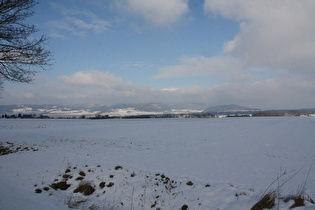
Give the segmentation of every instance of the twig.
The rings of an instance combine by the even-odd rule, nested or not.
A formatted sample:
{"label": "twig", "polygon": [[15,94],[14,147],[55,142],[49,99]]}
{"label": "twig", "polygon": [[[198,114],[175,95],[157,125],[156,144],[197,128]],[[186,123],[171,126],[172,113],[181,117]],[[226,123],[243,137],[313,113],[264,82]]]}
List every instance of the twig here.
{"label": "twig", "polygon": [[[259,200],[261,200],[263,198],[270,187],[283,176],[287,174],[286,172],[283,172],[280,176],[276,177],[278,178],[274,180],[266,189],[262,195]],[[290,180],[298,173],[302,170],[302,168],[299,170],[286,180],[279,186],[278,185],[278,189],[280,188]],[[289,173],[293,171],[293,170],[289,172]]]}
{"label": "twig", "polygon": [[302,189],[301,194],[303,192],[304,193],[306,189],[305,188],[307,181],[309,175],[312,167],[315,159],[315,154],[314,156],[309,169],[306,177],[302,186]]}
{"label": "twig", "polygon": [[131,205],[131,210],[133,210],[133,204],[134,190],[134,185],[132,191]]}
{"label": "twig", "polygon": [[279,201],[280,193],[280,189],[279,176],[277,175],[278,182],[277,180],[278,185],[277,196],[278,205],[277,203],[277,210],[279,210],[280,202]]}

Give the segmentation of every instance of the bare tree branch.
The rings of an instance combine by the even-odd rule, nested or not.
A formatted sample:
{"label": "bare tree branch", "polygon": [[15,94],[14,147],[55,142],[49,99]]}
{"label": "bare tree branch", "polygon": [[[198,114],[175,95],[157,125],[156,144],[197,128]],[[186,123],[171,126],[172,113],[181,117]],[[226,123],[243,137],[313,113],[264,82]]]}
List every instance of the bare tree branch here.
{"label": "bare tree branch", "polygon": [[29,39],[30,35],[34,34],[37,30],[35,26],[23,22],[26,18],[31,16],[35,13],[31,10],[38,2],[34,0],[1,0],[0,3],[0,80],[6,80],[16,82],[28,83],[32,81],[34,75],[41,70],[46,70],[46,67],[51,65],[51,52],[45,49],[47,41],[47,36],[42,36],[37,39]]}

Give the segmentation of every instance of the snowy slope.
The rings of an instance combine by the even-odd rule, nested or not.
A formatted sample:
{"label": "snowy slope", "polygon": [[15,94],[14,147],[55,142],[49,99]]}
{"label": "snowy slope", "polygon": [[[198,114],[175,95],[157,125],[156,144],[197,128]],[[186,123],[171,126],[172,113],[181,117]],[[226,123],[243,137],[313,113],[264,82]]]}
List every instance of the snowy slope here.
{"label": "snowy slope", "polygon": [[[300,171],[281,188],[281,195],[286,196],[297,192],[305,180],[315,153],[315,117],[263,117],[257,118],[194,119],[91,120],[46,120],[0,119],[0,143],[19,152],[0,156],[0,209],[68,209],[68,205],[84,209],[91,207],[97,208],[134,209],[157,209],[179,209],[185,204],[191,209],[250,209],[259,199],[270,184],[281,174],[286,173],[269,189],[274,189],[297,171]],[[84,180],[94,186],[95,192],[88,196],[73,192],[81,182],[77,180],[81,171],[85,173]],[[305,191],[314,201],[315,195],[315,166],[312,166],[308,177]],[[66,183],[72,185],[66,190],[54,190],[49,186],[64,179],[63,175],[69,175]],[[280,209],[288,209],[293,201],[286,203],[279,201]],[[306,201],[306,206],[298,209],[314,209],[314,204]],[[104,189],[98,185],[106,181]],[[35,189],[41,189],[42,193],[35,193]],[[116,170],[117,165],[123,167]],[[113,186],[107,186],[112,181]],[[48,192],[43,189],[49,187]],[[189,180],[193,185],[188,185]]]}

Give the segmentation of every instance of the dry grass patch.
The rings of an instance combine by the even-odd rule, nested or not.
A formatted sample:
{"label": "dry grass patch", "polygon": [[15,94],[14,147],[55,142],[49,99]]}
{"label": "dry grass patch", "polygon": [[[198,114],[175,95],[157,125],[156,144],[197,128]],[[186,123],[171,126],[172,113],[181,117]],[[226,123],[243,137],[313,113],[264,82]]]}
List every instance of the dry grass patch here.
{"label": "dry grass patch", "polygon": [[255,210],[270,209],[274,207],[275,203],[276,196],[276,192],[274,191],[272,191],[268,193],[259,200],[251,209],[251,210]]}
{"label": "dry grass patch", "polygon": [[[290,174],[285,171],[279,175],[277,177],[267,188],[264,193],[262,197],[251,209],[252,210],[271,209],[275,204],[275,200],[277,197],[278,201],[278,206],[279,204],[279,200],[283,200],[285,202],[292,200],[294,201],[294,204],[289,207],[290,209],[298,207],[305,206],[305,201],[314,204],[314,202],[311,197],[306,194],[306,187],[308,178],[312,167],[315,160],[315,156],[314,156],[307,174],[305,180],[296,194],[297,195],[293,195],[282,197],[280,197],[281,192],[281,188],[288,182],[298,173],[302,170],[303,169],[301,169],[289,176],[289,175]],[[276,183],[278,183],[278,185],[275,190],[269,190],[269,193],[265,194],[270,187]],[[284,179],[283,183],[280,184],[279,181],[281,177],[288,177]],[[279,210],[279,205],[278,208]]]}
{"label": "dry grass patch", "polygon": [[289,202],[287,201],[293,200],[294,202],[294,204],[290,206],[290,208],[301,207],[301,206],[305,206],[305,201],[306,201],[313,204],[315,203],[311,197],[305,194],[304,195],[300,194],[296,194],[298,195],[293,195],[282,198],[281,199],[285,202]]}

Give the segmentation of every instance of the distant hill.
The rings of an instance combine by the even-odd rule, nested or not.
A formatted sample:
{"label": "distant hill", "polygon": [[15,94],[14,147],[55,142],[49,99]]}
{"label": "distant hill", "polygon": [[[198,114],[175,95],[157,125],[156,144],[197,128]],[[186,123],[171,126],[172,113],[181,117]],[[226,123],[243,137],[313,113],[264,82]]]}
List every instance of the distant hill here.
{"label": "distant hill", "polygon": [[210,107],[204,110],[203,113],[220,114],[245,114],[259,112],[262,110],[255,108],[250,108],[244,107],[237,105],[232,104],[230,105],[226,105],[216,106]]}
{"label": "distant hill", "polygon": [[250,108],[232,104],[230,105],[225,105],[208,107],[204,104],[191,103],[187,104],[173,104],[151,103],[145,103],[141,104],[121,104],[109,105],[99,104],[77,105],[65,106],[67,105],[55,105],[51,104],[47,105],[0,105],[0,117],[3,115],[13,116],[24,115],[56,117],[76,117],[76,118],[84,116],[89,117],[100,116],[98,115],[113,117],[136,116],[146,115],[150,116],[159,115],[166,115],[170,114],[172,115],[187,114],[192,116],[215,115],[244,115],[253,114],[253,116],[294,116],[307,115],[311,114],[315,115],[315,109],[280,110],[262,110],[255,108]]}
{"label": "distant hill", "polygon": [[102,115],[117,116],[144,115],[172,114],[191,113],[201,113],[207,106],[203,104],[171,104],[171,105],[156,103],[148,103],[144,104],[126,104],[104,105],[100,104],[80,105],[73,105],[69,106],[61,105],[29,105],[31,104],[23,105],[0,105],[0,114],[15,115],[21,114],[46,115],[54,117],[60,117],[83,116],[81,115],[90,116]]}

